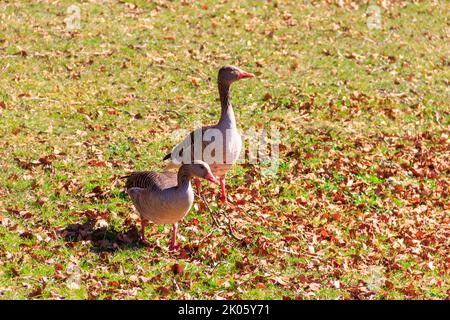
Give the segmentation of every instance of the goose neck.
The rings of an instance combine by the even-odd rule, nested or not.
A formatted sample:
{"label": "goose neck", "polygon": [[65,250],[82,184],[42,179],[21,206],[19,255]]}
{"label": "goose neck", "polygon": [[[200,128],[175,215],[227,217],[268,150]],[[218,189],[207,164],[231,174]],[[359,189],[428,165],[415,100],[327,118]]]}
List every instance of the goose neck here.
{"label": "goose neck", "polygon": [[221,116],[219,122],[219,123],[223,124],[227,123],[235,126],[235,118],[233,108],[231,104],[230,89],[230,84],[223,82],[219,81],[218,84],[220,98],[221,104]]}
{"label": "goose neck", "polygon": [[181,168],[178,173],[177,178],[177,188],[180,189],[184,189],[189,187],[190,185],[190,174],[187,173],[184,169],[185,168]]}

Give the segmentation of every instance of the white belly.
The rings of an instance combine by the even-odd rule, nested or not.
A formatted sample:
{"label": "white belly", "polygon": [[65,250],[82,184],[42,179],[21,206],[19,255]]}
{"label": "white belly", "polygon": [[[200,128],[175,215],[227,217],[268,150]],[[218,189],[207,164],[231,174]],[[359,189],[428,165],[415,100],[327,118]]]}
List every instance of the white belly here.
{"label": "white belly", "polygon": [[221,145],[217,145],[215,149],[214,157],[211,159],[208,158],[209,153],[205,149],[203,160],[209,164],[214,175],[221,178],[224,178],[226,174],[236,162],[239,158],[242,147],[242,139],[237,130],[235,129],[229,129],[225,130],[221,130],[223,138],[223,142]]}
{"label": "white belly", "polygon": [[230,164],[234,164],[238,159],[239,158],[242,147],[242,139],[237,130],[233,130],[229,129],[228,133],[224,148],[226,157],[225,158],[225,163]]}
{"label": "white belly", "polygon": [[[186,137],[184,141],[175,147],[172,153],[172,160],[174,164],[187,163],[193,160],[202,160],[209,164],[214,175],[223,178],[235,162],[239,159],[242,147],[242,139],[236,127],[223,126],[223,127],[216,126],[216,127],[209,128],[202,132],[202,127],[194,131],[194,143],[192,145],[191,136]],[[195,139],[199,139],[198,143]]]}

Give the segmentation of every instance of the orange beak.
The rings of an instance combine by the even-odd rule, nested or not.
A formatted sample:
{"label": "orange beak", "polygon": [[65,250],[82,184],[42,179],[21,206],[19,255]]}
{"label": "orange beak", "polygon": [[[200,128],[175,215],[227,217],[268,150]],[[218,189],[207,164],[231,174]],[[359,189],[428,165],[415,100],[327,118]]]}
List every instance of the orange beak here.
{"label": "orange beak", "polygon": [[219,184],[219,182],[210,171],[206,176],[205,179],[206,179],[216,184]]}
{"label": "orange beak", "polygon": [[241,71],[239,75],[239,79],[250,78],[252,78],[256,76],[252,73],[247,72],[243,71]]}

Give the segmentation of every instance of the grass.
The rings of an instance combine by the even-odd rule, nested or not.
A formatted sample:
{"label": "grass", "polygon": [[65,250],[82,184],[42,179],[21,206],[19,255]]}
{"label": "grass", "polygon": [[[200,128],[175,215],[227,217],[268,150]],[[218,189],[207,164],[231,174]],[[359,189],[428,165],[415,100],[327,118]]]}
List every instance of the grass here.
{"label": "grass", "polygon": [[[0,3],[0,266],[0,299],[179,299],[213,299],[217,298],[248,299],[446,299],[449,294],[449,123],[449,61],[447,5],[442,1],[397,4],[388,0],[382,10],[382,29],[368,29],[366,19],[367,4],[327,4],[321,1],[204,1],[200,2],[94,1],[78,3],[81,13],[81,30],[69,33],[64,20],[73,1],[18,1]],[[226,64],[233,64],[256,74],[257,78],[239,82],[233,86],[233,102],[241,130],[275,126],[281,131],[280,164],[276,177],[263,176],[258,165],[235,166],[229,177],[229,193],[240,209],[228,204],[226,209],[243,241],[234,240],[215,228],[205,208],[198,202],[179,227],[180,240],[185,247],[178,254],[168,253],[169,226],[148,226],[147,237],[155,245],[147,249],[136,244],[138,222],[118,177],[133,170],[158,170],[164,167],[161,159],[179,140],[173,132],[193,128],[195,123],[214,123],[220,115],[215,78],[219,67]],[[206,196],[219,219],[218,190],[205,184]]]}

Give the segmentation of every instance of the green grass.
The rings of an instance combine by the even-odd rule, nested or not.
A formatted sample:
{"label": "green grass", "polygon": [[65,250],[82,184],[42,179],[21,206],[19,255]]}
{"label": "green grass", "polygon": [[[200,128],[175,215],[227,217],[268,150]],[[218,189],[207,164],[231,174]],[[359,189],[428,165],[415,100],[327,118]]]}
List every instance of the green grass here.
{"label": "green grass", "polygon": [[[397,4],[388,0],[382,10],[382,30],[369,30],[364,15],[367,5],[341,7],[319,1],[207,1],[175,1],[81,2],[81,31],[69,33],[64,22],[67,8],[74,1],[21,1],[0,3],[0,299],[178,299],[212,299],[220,297],[234,299],[446,299],[450,289],[448,268],[449,198],[449,52],[445,1]],[[192,129],[195,123],[214,123],[220,114],[216,84],[217,71],[224,64],[234,64],[258,76],[234,85],[232,98],[239,126],[243,131],[273,125],[281,130],[280,165],[276,177],[261,175],[262,165],[235,166],[229,176],[229,195],[241,203],[238,208],[230,204],[226,208],[238,234],[247,241],[236,241],[214,226],[208,212],[198,202],[180,225],[179,233],[184,249],[177,254],[167,252],[170,227],[153,225],[147,228],[147,237],[155,245],[147,249],[136,244],[138,221],[117,177],[133,170],[158,170],[164,167],[161,159],[179,140],[172,138],[176,129]],[[206,195],[215,214],[223,221],[217,202],[218,190],[208,185]],[[180,275],[171,271],[176,262],[184,267]],[[81,229],[66,236],[72,224]],[[49,166],[38,160],[51,155]],[[82,228],[90,234],[83,239]],[[91,194],[99,186],[101,194]]]}

